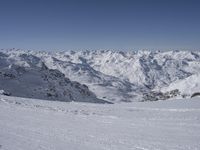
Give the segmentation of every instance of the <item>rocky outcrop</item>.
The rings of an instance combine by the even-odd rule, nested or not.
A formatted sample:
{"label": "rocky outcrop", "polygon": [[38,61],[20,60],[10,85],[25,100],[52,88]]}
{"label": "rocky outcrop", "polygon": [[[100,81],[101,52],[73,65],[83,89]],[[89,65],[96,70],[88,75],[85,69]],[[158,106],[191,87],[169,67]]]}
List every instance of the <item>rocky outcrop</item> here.
{"label": "rocky outcrop", "polygon": [[143,96],[143,100],[141,101],[151,101],[164,100],[172,98],[179,96],[180,96],[180,91],[177,89],[167,92],[163,93],[158,91],[152,91],[148,93],[144,93]]}

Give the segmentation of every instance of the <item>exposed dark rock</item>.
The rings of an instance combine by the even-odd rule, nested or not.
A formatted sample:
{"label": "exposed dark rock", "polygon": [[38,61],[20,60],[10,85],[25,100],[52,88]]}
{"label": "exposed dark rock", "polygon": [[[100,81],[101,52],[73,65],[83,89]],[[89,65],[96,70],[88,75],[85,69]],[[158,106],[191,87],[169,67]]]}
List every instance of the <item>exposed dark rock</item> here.
{"label": "exposed dark rock", "polygon": [[163,93],[159,91],[152,91],[148,93],[144,93],[143,96],[143,100],[141,101],[151,101],[164,100],[175,97],[179,95],[180,95],[180,91],[177,89],[167,92]]}

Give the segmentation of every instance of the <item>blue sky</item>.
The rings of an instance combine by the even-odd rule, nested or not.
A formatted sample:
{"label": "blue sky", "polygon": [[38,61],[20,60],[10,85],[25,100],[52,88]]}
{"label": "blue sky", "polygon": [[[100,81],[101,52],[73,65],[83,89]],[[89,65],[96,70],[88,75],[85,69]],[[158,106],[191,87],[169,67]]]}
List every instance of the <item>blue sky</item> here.
{"label": "blue sky", "polygon": [[52,49],[67,50],[92,49],[122,49],[120,50],[139,49],[200,49],[200,0],[0,0],[0,48],[5,48],[40,49],[54,50]]}

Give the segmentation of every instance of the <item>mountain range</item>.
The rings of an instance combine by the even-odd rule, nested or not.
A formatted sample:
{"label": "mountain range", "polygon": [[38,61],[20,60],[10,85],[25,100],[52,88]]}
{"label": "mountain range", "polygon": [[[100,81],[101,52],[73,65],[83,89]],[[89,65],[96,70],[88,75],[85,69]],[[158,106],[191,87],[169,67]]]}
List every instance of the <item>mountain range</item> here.
{"label": "mountain range", "polygon": [[196,92],[200,92],[200,51],[113,51],[109,50],[83,51],[75,51],[53,52],[9,49],[9,50],[0,50],[0,89],[15,96],[34,98],[55,100],[68,101],[99,102],[129,102],[149,100],[155,100],[173,98],[171,97],[184,98],[189,97]]}

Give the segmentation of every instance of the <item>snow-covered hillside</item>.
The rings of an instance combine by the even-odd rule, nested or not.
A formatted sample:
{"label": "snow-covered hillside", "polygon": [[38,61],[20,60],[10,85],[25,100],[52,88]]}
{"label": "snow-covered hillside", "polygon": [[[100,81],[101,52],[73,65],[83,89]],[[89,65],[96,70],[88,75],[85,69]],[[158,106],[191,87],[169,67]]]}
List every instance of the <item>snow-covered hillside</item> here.
{"label": "snow-covered hillside", "polygon": [[200,98],[195,98],[184,100],[175,100],[151,102],[141,102],[107,105],[79,103],[66,103],[55,101],[49,101],[29,99],[25,99],[13,97],[0,96],[0,150],[83,150],[200,150]]}
{"label": "snow-covered hillside", "polygon": [[[50,69],[55,69],[63,73],[68,79],[87,85],[92,92],[95,93],[98,98],[115,102],[127,101],[125,102],[152,99],[149,97],[154,97],[161,94],[161,99],[176,97],[189,97],[193,94],[194,90],[187,91],[187,94],[183,93],[189,88],[195,88],[195,91],[200,91],[199,87],[193,85],[200,81],[199,77],[200,71],[200,52],[188,51],[167,51],[163,52],[157,51],[141,51],[125,52],[105,50],[99,51],[79,51],[49,52],[25,51],[21,50],[2,50],[2,55],[8,55],[9,58],[16,58],[22,55],[31,55],[37,58],[46,66]],[[192,76],[197,76],[197,78],[188,86],[181,85],[185,80],[189,81]],[[27,59],[21,59],[17,61],[17,64],[27,66]],[[173,86],[178,83],[179,85]],[[174,95],[174,90],[176,91]]]}
{"label": "snow-covered hillside", "polygon": [[177,81],[172,83],[167,87],[162,89],[164,91],[169,91],[173,89],[179,89],[179,91],[180,91],[182,95],[187,96],[191,96],[191,93],[199,93],[200,91],[200,72],[199,74],[195,74],[188,77],[184,79],[180,80]]}
{"label": "snow-covered hillside", "polygon": [[42,99],[52,100],[67,101],[92,102],[99,103],[105,103],[105,101],[99,99],[89,90],[87,86],[71,80],[65,77],[62,73],[57,70],[50,69],[42,62],[40,58],[30,54],[10,55],[0,53],[0,88],[1,94],[23,97]]}

